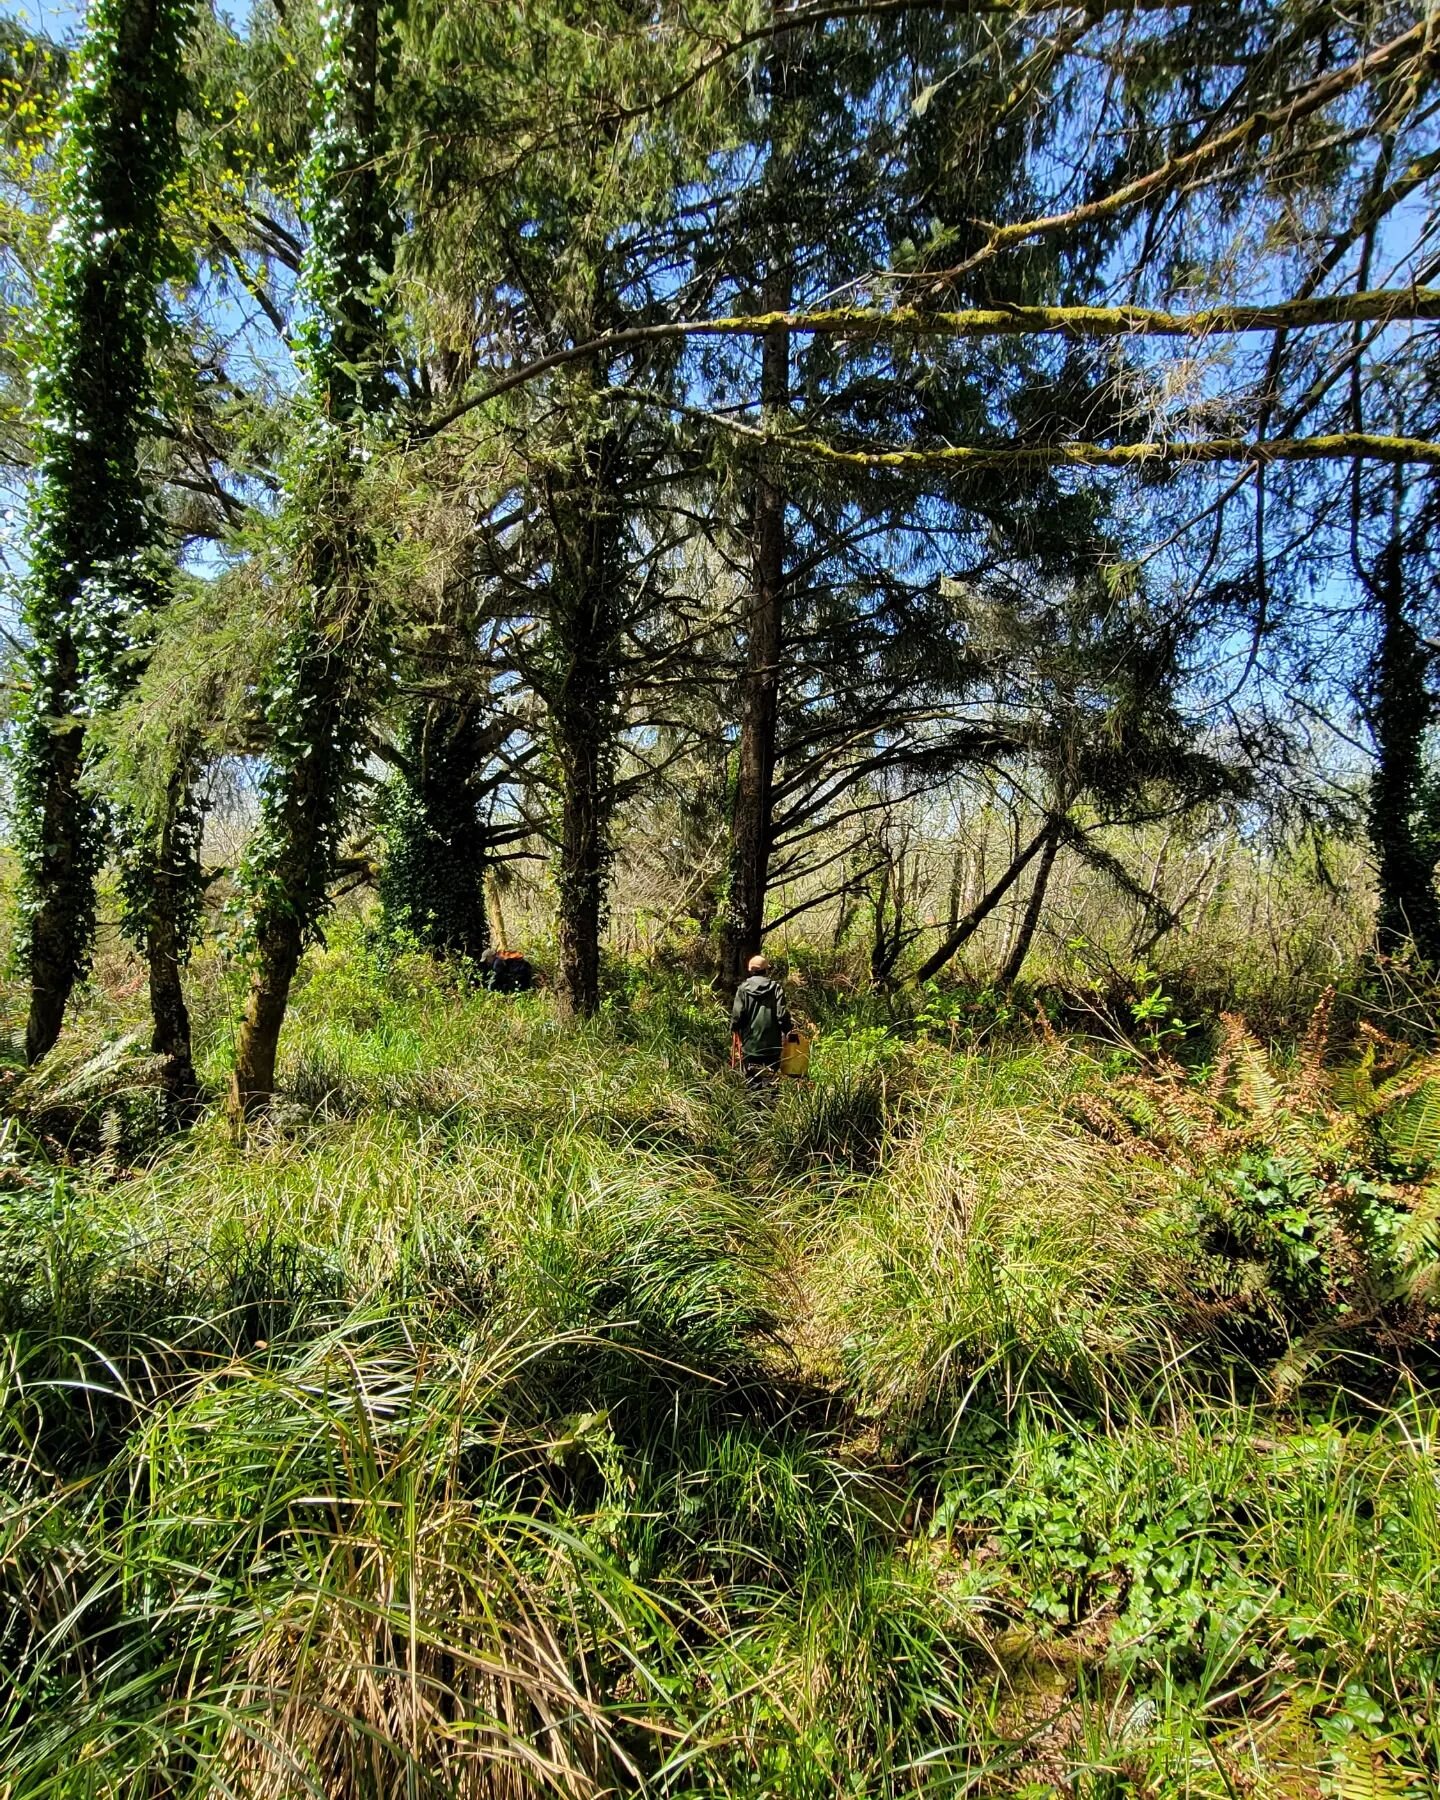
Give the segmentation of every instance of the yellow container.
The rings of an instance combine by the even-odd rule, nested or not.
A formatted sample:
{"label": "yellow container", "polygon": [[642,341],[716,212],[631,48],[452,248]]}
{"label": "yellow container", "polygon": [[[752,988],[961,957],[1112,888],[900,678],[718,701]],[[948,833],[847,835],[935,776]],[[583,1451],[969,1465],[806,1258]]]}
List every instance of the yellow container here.
{"label": "yellow container", "polygon": [[780,1069],[782,1076],[798,1079],[807,1077],[810,1057],[811,1039],[800,1030],[792,1028],[782,1039]]}

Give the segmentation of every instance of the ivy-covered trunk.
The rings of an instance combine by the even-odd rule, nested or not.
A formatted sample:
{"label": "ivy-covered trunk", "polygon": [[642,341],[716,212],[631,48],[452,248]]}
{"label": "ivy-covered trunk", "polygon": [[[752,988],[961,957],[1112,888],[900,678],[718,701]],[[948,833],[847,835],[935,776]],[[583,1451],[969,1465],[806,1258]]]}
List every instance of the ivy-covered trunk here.
{"label": "ivy-covered trunk", "polygon": [[95,879],[103,851],[103,825],[95,800],[82,784],[86,747],[75,644],[69,629],[61,628],[43,645],[38,635],[31,655],[32,685],[20,726],[16,776],[16,836],[21,865],[20,954],[30,982],[25,1044],[27,1062],[37,1063],[57,1041],[72,988],[88,969],[95,925]]}
{"label": "ivy-covered trunk", "polygon": [[1421,821],[1425,736],[1435,711],[1428,684],[1430,657],[1409,615],[1406,603],[1404,563],[1400,541],[1391,537],[1369,582],[1379,616],[1379,637],[1373,661],[1369,712],[1377,756],[1370,789],[1369,829],[1378,873],[1377,946],[1383,953],[1395,954],[1410,945],[1430,967],[1440,967],[1440,909],[1435,890],[1436,845]]}
{"label": "ivy-covered trunk", "polygon": [[585,445],[580,470],[551,494],[551,512],[558,530],[548,622],[550,748],[559,798],[557,995],[562,1013],[575,1019],[592,1016],[600,1000],[600,944],[607,904],[619,726],[618,673],[620,623],[617,591],[620,519],[619,498],[613,491],[613,445],[604,439]]}
{"label": "ivy-covered trunk", "polygon": [[20,956],[31,986],[25,1050],[32,1063],[53,1047],[72,988],[88,968],[95,926],[95,882],[106,838],[104,812],[89,780],[86,720],[129,678],[137,622],[164,594],[168,572],[140,461],[141,436],[154,402],[147,355],[158,317],[157,291],[169,261],[162,207],[180,158],[177,121],[183,91],[182,52],[192,13],[191,0],[92,0],[65,107],[59,205],[43,287],[43,350],[34,390],[40,428],[24,617],[30,639],[28,692],[17,735],[13,829],[20,863]]}
{"label": "ivy-covered trunk", "polygon": [[230,1104],[236,1126],[268,1101],[274,1087],[279,1037],[299,959],[326,905],[341,837],[364,755],[363,725],[385,671],[385,643],[373,578],[378,547],[362,488],[366,464],[380,444],[394,400],[385,304],[398,226],[378,171],[383,149],[378,95],[394,67],[396,6],[377,0],[341,0],[326,12],[322,70],[324,114],[306,169],[302,205],[311,236],[301,275],[307,315],[302,334],[302,425],[287,477],[281,529],[296,615],[268,681],[267,716],[271,739],[259,821],[243,877],[251,897],[248,992],[238,1037]]}
{"label": "ivy-covered trunk", "polygon": [[440,699],[413,707],[402,740],[400,770],[388,793],[386,815],[387,852],[380,886],[385,927],[392,935],[403,934],[439,956],[481,957],[490,940],[485,898],[487,832],[479,788],[486,761],[496,748],[497,730],[486,727],[478,708],[454,700]]}
{"label": "ivy-covered trunk", "polygon": [[190,1019],[181,976],[190,947],[184,919],[193,863],[186,840],[184,814],[177,811],[166,823],[153,872],[154,898],[144,950],[148,969],[152,1024],[151,1050],[162,1059],[161,1080],[173,1106],[183,1112],[197,1101],[197,1089],[192,1052]]}

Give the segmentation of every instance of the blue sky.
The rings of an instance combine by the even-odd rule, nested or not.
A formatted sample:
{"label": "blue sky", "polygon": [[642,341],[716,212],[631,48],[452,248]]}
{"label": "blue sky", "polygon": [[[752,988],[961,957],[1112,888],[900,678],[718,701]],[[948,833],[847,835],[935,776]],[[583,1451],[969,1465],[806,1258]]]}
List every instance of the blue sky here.
{"label": "blue sky", "polygon": [[27,4],[7,6],[3,9],[8,16],[18,19],[45,36],[53,38],[71,38],[77,33],[85,8],[78,0],[27,0]]}

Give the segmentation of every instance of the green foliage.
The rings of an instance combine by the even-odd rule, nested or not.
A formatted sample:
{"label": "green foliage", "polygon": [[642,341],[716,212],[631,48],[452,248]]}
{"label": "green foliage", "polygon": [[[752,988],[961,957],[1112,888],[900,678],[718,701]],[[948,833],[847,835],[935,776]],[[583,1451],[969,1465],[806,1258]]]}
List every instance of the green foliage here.
{"label": "green foliage", "polygon": [[[971,1788],[1016,1795],[1122,1763],[1166,1800],[1203,1792],[1195,1768],[1414,1771],[1435,1753],[1425,1696],[1436,1679],[1434,1424],[1428,1400],[1375,1388],[1358,1418],[1308,1384],[1304,1407],[1236,1406],[1229,1388],[1265,1376],[1217,1339],[1202,1288],[1213,1266],[1175,1223],[1195,1197],[1171,1150],[1101,1138],[1078,1112],[1117,1087],[1070,1045],[954,1054],[947,1038],[886,1040],[866,1000],[807,994],[826,1019],[812,1085],[758,1111],[724,1067],[725,1008],[691,977],[617,968],[618,1004],[578,1031],[562,1030],[544,993],[501,998],[341,917],[299,988],[283,1081],[290,1099],[244,1156],[210,1119],[119,1174],[115,1155],[56,1171],[13,1128],[0,1151],[0,1639],[11,1682],[0,1702],[0,1761],[23,1792],[71,1797],[77,1765],[106,1793],[140,1800],[160,1780],[276,1797],[327,1782],[341,1791],[491,1792],[545,1761],[541,1793],[621,1787],[663,1800],[882,1797]],[[1319,1207],[1293,1161],[1277,1170],[1222,1138],[1191,1144],[1235,1205],[1239,1167],[1267,1215]],[[104,1106],[127,1052],[27,1076],[31,1102]],[[1227,1107],[1281,1134],[1293,1083],[1252,1115],[1231,1067]],[[220,1008],[203,1052],[213,1075],[229,1048]]]}
{"label": "green foliage", "polygon": [[1402,1170],[1429,1171],[1440,1159],[1440,1075],[1427,1075],[1403,1097],[1379,1110],[1379,1130],[1388,1159]]}
{"label": "green foliage", "polygon": [[307,939],[327,906],[328,888],[359,774],[366,721],[385,666],[385,632],[377,617],[373,574],[383,536],[364,496],[364,469],[385,439],[393,403],[390,278],[399,226],[392,198],[376,166],[387,142],[381,103],[395,70],[397,9],[381,0],[344,0],[327,14],[319,99],[321,115],[302,179],[301,205],[310,236],[300,276],[305,316],[297,344],[302,381],[298,433],[289,453],[277,545],[293,607],[291,623],[264,683],[268,742],[259,823],[248,847],[243,879],[252,901],[251,935],[261,943],[277,934]]}
{"label": "green foliage", "polygon": [[807,1081],[783,1084],[775,1114],[769,1129],[769,1143],[779,1169],[804,1169],[817,1162],[863,1169],[872,1167],[880,1157],[888,1126],[887,1090],[882,1069],[862,1063],[848,1067],[820,1068]]}
{"label": "green foliage", "polygon": [[153,394],[149,353],[160,329],[159,285],[174,265],[161,214],[179,158],[178,116],[185,90],[181,56],[194,11],[189,0],[158,0],[143,9],[117,0],[92,5],[62,112],[61,178],[42,293],[44,327],[33,381],[39,443],[24,606],[30,685],[18,731],[13,816],[22,873],[20,952],[40,982],[64,994],[87,967],[94,929],[94,882],[104,843],[103,807],[83,783],[85,721],[127,686],[141,657],[147,618],[168,590],[169,559],[140,460]]}
{"label": "green foliage", "polygon": [[403,763],[389,783],[381,806],[387,853],[380,886],[385,931],[404,935],[440,954],[478,958],[490,942],[485,900],[487,831],[478,787],[487,753],[487,736],[472,708],[415,707],[399,747]]}
{"label": "green foliage", "polygon": [[1152,1056],[1171,1052],[1194,1028],[1180,1018],[1176,1002],[1165,990],[1161,977],[1141,960],[1133,974],[1136,993],[1129,1009],[1138,1044],[1143,1051]]}

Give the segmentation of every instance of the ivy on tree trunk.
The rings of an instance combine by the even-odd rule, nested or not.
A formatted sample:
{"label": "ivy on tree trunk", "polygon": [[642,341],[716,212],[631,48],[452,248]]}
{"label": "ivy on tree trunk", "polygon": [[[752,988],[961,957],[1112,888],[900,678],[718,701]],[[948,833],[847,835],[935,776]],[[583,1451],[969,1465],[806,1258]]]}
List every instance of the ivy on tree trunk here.
{"label": "ivy on tree trunk", "polygon": [[365,467],[387,427],[394,404],[387,303],[398,225],[378,164],[385,148],[379,96],[393,76],[398,8],[387,0],[340,0],[326,11],[321,74],[323,115],[305,170],[301,204],[310,236],[301,274],[307,315],[301,338],[301,427],[287,473],[281,525],[282,547],[295,596],[295,618],[268,680],[266,715],[271,734],[259,821],[243,871],[251,906],[247,937],[251,976],[238,1039],[230,1107],[237,1126],[273,1093],[279,1037],[300,956],[325,909],[344,825],[364,757],[364,725],[371,701],[385,674],[385,635],[373,578],[379,545],[363,490]]}
{"label": "ivy on tree trunk", "polygon": [[404,728],[402,766],[388,793],[385,814],[386,858],[380,886],[385,929],[392,936],[405,935],[436,955],[479,958],[488,946],[489,932],[484,886],[487,864],[487,832],[479,786],[485,761],[494,751],[497,733],[476,707],[448,699],[415,705]]}
{"label": "ivy on tree trunk", "polygon": [[162,207],[179,162],[178,116],[184,92],[182,54],[192,14],[191,0],[93,0],[65,108],[59,204],[43,286],[43,352],[33,383],[40,441],[23,612],[29,635],[29,687],[17,735],[14,818],[21,877],[19,953],[31,987],[25,1053],[33,1063],[55,1044],[69,996],[88,968],[95,927],[95,883],[106,840],[106,814],[92,778],[87,722],[131,679],[139,659],[144,620],[169,587],[168,559],[141,465],[141,438],[154,399],[148,356],[160,319],[158,288],[171,264]]}

